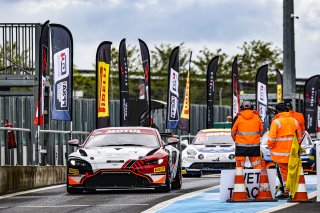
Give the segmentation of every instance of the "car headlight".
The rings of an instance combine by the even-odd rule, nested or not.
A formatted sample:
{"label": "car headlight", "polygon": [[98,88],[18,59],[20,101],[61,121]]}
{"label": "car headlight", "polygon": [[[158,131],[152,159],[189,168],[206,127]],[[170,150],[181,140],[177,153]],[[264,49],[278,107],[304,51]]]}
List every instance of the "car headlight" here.
{"label": "car headlight", "polygon": [[305,154],[308,155],[311,153],[311,149],[305,149]]}
{"label": "car headlight", "polygon": [[155,159],[157,160],[153,160],[145,162],[145,165],[151,165],[162,164],[164,160],[162,159]]}
{"label": "car headlight", "polygon": [[233,160],[235,157],[235,155],[233,154],[231,154],[227,157],[231,160]]}
{"label": "car headlight", "polygon": [[193,149],[188,149],[187,152],[188,155],[194,156],[198,153]]}
{"label": "car headlight", "polygon": [[85,167],[88,166],[88,163],[84,162],[86,161],[75,160],[77,159],[74,159],[70,160],[70,165],[75,166],[81,167]]}

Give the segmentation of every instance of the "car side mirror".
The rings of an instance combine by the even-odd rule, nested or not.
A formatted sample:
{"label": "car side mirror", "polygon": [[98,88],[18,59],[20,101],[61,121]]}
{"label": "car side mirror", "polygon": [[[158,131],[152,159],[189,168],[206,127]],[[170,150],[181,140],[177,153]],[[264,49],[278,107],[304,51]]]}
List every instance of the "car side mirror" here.
{"label": "car side mirror", "polygon": [[79,142],[80,144],[79,139],[70,139],[72,140],[68,140],[68,145],[73,146],[79,146]]}

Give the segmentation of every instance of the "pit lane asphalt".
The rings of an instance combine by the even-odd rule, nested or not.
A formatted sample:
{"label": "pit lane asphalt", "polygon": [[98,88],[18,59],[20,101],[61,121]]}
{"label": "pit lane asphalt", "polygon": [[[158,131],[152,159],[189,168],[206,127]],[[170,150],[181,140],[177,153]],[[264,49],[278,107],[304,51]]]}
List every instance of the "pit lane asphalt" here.
{"label": "pit lane asphalt", "polygon": [[218,185],[219,185],[220,178],[220,174],[215,174],[211,175],[205,175],[200,178],[183,178],[183,185],[181,190],[173,190],[168,193],[157,193],[152,190],[113,190],[99,191],[92,193],[86,193],[78,195],[71,195],[66,192],[66,187],[63,186],[52,189],[24,194],[0,199],[0,212],[25,212],[29,213],[44,212],[57,212],[61,213],[66,212],[88,212],[92,213],[101,212],[118,212],[116,213],[125,212],[141,212],[148,209],[157,204],[179,196],[184,194]]}

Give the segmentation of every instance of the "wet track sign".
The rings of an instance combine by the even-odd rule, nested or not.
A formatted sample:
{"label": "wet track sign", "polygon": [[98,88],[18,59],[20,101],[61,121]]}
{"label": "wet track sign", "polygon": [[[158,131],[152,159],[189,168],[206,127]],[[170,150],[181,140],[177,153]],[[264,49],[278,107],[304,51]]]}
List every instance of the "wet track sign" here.
{"label": "wet track sign", "polygon": [[[224,202],[232,196],[233,188],[234,186],[235,170],[222,170],[221,174],[220,185],[220,201]],[[259,183],[260,177],[260,169],[245,169],[243,173],[245,182],[245,184],[249,200],[250,199],[254,199],[256,196],[258,192]],[[269,169],[267,170],[269,183],[272,196],[274,196],[276,185],[276,170],[274,169]]]}

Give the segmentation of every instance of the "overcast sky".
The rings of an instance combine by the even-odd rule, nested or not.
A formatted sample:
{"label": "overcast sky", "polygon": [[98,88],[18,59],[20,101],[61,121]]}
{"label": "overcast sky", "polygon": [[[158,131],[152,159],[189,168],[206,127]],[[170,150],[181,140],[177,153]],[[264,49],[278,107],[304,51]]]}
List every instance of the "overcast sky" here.
{"label": "overcast sky", "polygon": [[[175,46],[185,41],[185,47],[196,51],[206,46],[213,51],[220,48],[230,56],[239,52],[237,48],[241,46],[244,41],[261,40],[269,42],[282,49],[283,34],[282,27],[283,4],[281,0],[42,0],[0,0],[0,23],[44,23],[47,19],[52,23],[59,23],[69,28],[73,35],[74,43],[74,64],[81,69],[93,69],[92,65],[95,61],[96,47],[104,40],[112,41],[117,47],[122,38],[127,38],[127,44],[138,45],[138,38],[143,39],[152,50],[154,45],[169,43]],[[300,17],[295,22],[295,43],[297,76],[306,78],[316,74],[320,74],[320,0],[295,0],[295,14]]]}

